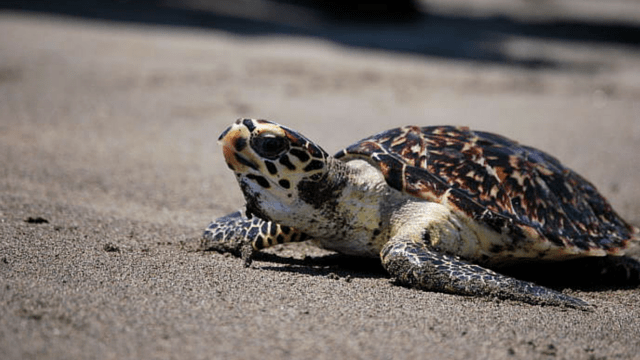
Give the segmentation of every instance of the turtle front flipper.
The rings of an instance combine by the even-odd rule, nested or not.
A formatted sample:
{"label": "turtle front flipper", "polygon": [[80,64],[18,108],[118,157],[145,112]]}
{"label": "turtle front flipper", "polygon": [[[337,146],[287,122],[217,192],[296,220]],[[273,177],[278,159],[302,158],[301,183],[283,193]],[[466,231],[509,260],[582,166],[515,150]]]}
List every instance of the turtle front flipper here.
{"label": "turtle front flipper", "polygon": [[584,301],[538,285],[499,274],[493,271],[474,264],[468,263],[455,257],[433,251],[425,243],[418,243],[405,237],[393,237],[381,250],[382,263],[387,271],[405,285],[429,291],[438,291],[461,295],[482,296],[488,296],[503,299],[514,300],[536,305],[543,305],[562,306],[585,310],[591,309],[591,305]]}
{"label": "turtle front flipper", "polygon": [[200,250],[206,251],[210,250],[232,254],[241,257],[245,261],[245,265],[249,266],[252,260],[252,257],[255,252],[274,245],[292,242],[299,242],[309,240],[309,236],[291,227],[285,226],[261,219],[255,216],[247,217],[245,210],[240,210],[217,219],[210,224],[205,230],[201,242]]}

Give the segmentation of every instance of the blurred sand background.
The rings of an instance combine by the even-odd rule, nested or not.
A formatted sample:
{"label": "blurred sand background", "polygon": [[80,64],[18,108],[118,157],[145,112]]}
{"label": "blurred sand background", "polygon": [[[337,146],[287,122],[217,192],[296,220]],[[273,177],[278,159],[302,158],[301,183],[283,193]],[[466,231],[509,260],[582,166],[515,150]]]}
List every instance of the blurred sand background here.
{"label": "blurred sand background", "polygon": [[640,226],[640,3],[636,1],[420,1],[390,17],[378,4],[370,8],[318,6],[305,1],[93,1],[66,2],[8,1],[0,7],[0,355],[4,359],[336,359],[341,358],[516,359],[640,359],[640,289],[628,286],[567,287],[566,291],[598,306],[593,313],[418,291],[397,286],[378,266],[332,255],[304,244],[272,249],[247,269],[238,258],[196,251],[202,230],[211,220],[241,206],[242,196],[215,143],[220,132],[239,116],[272,119],[301,131],[331,153],[369,134],[400,125],[457,124],[497,132],[549,152],[592,181],[630,223]]}

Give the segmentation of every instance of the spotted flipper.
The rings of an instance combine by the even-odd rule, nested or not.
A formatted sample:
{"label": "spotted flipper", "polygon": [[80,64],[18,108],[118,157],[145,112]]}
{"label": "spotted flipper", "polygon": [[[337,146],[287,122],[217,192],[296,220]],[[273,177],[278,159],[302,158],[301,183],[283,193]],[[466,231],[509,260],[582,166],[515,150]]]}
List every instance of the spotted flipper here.
{"label": "spotted flipper", "polygon": [[425,290],[445,292],[461,295],[479,296],[486,296],[523,302],[536,305],[543,305],[562,306],[585,310],[591,309],[591,305],[584,301],[532,283],[505,276],[480,266],[468,263],[455,257],[436,252],[430,249],[426,245],[402,238],[393,238],[382,248],[381,255],[383,265],[387,271],[405,285]]}
{"label": "spotted flipper", "polygon": [[215,220],[205,229],[201,243],[200,249],[205,251],[210,250],[231,253],[242,258],[247,266],[251,263],[252,257],[255,252],[274,245],[292,242],[299,242],[309,240],[309,236],[293,228],[261,219],[255,216],[249,217],[245,216],[245,211],[237,211]]}

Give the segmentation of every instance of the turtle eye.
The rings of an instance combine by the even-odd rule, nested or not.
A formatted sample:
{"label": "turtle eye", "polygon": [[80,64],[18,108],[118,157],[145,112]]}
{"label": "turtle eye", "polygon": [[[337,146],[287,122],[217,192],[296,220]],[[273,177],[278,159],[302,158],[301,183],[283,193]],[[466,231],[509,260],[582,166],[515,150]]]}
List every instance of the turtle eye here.
{"label": "turtle eye", "polygon": [[271,159],[275,159],[288,149],[288,142],[285,138],[271,134],[262,134],[257,136],[252,139],[252,147],[260,156]]}

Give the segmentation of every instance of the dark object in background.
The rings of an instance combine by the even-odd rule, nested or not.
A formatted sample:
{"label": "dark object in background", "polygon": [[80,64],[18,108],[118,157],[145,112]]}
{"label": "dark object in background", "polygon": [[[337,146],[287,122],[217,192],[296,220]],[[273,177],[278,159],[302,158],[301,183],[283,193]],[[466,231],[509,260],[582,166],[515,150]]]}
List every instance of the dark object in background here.
{"label": "dark object in background", "polygon": [[323,12],[335,19],[344,20],[369,21],[400,21],[409,20],[418,17],[419,13],[419,9],[414,0],[326,0],[322,1],[302,0],[271,0],[272,2],[289,4],[301,6],[318,10]]}

